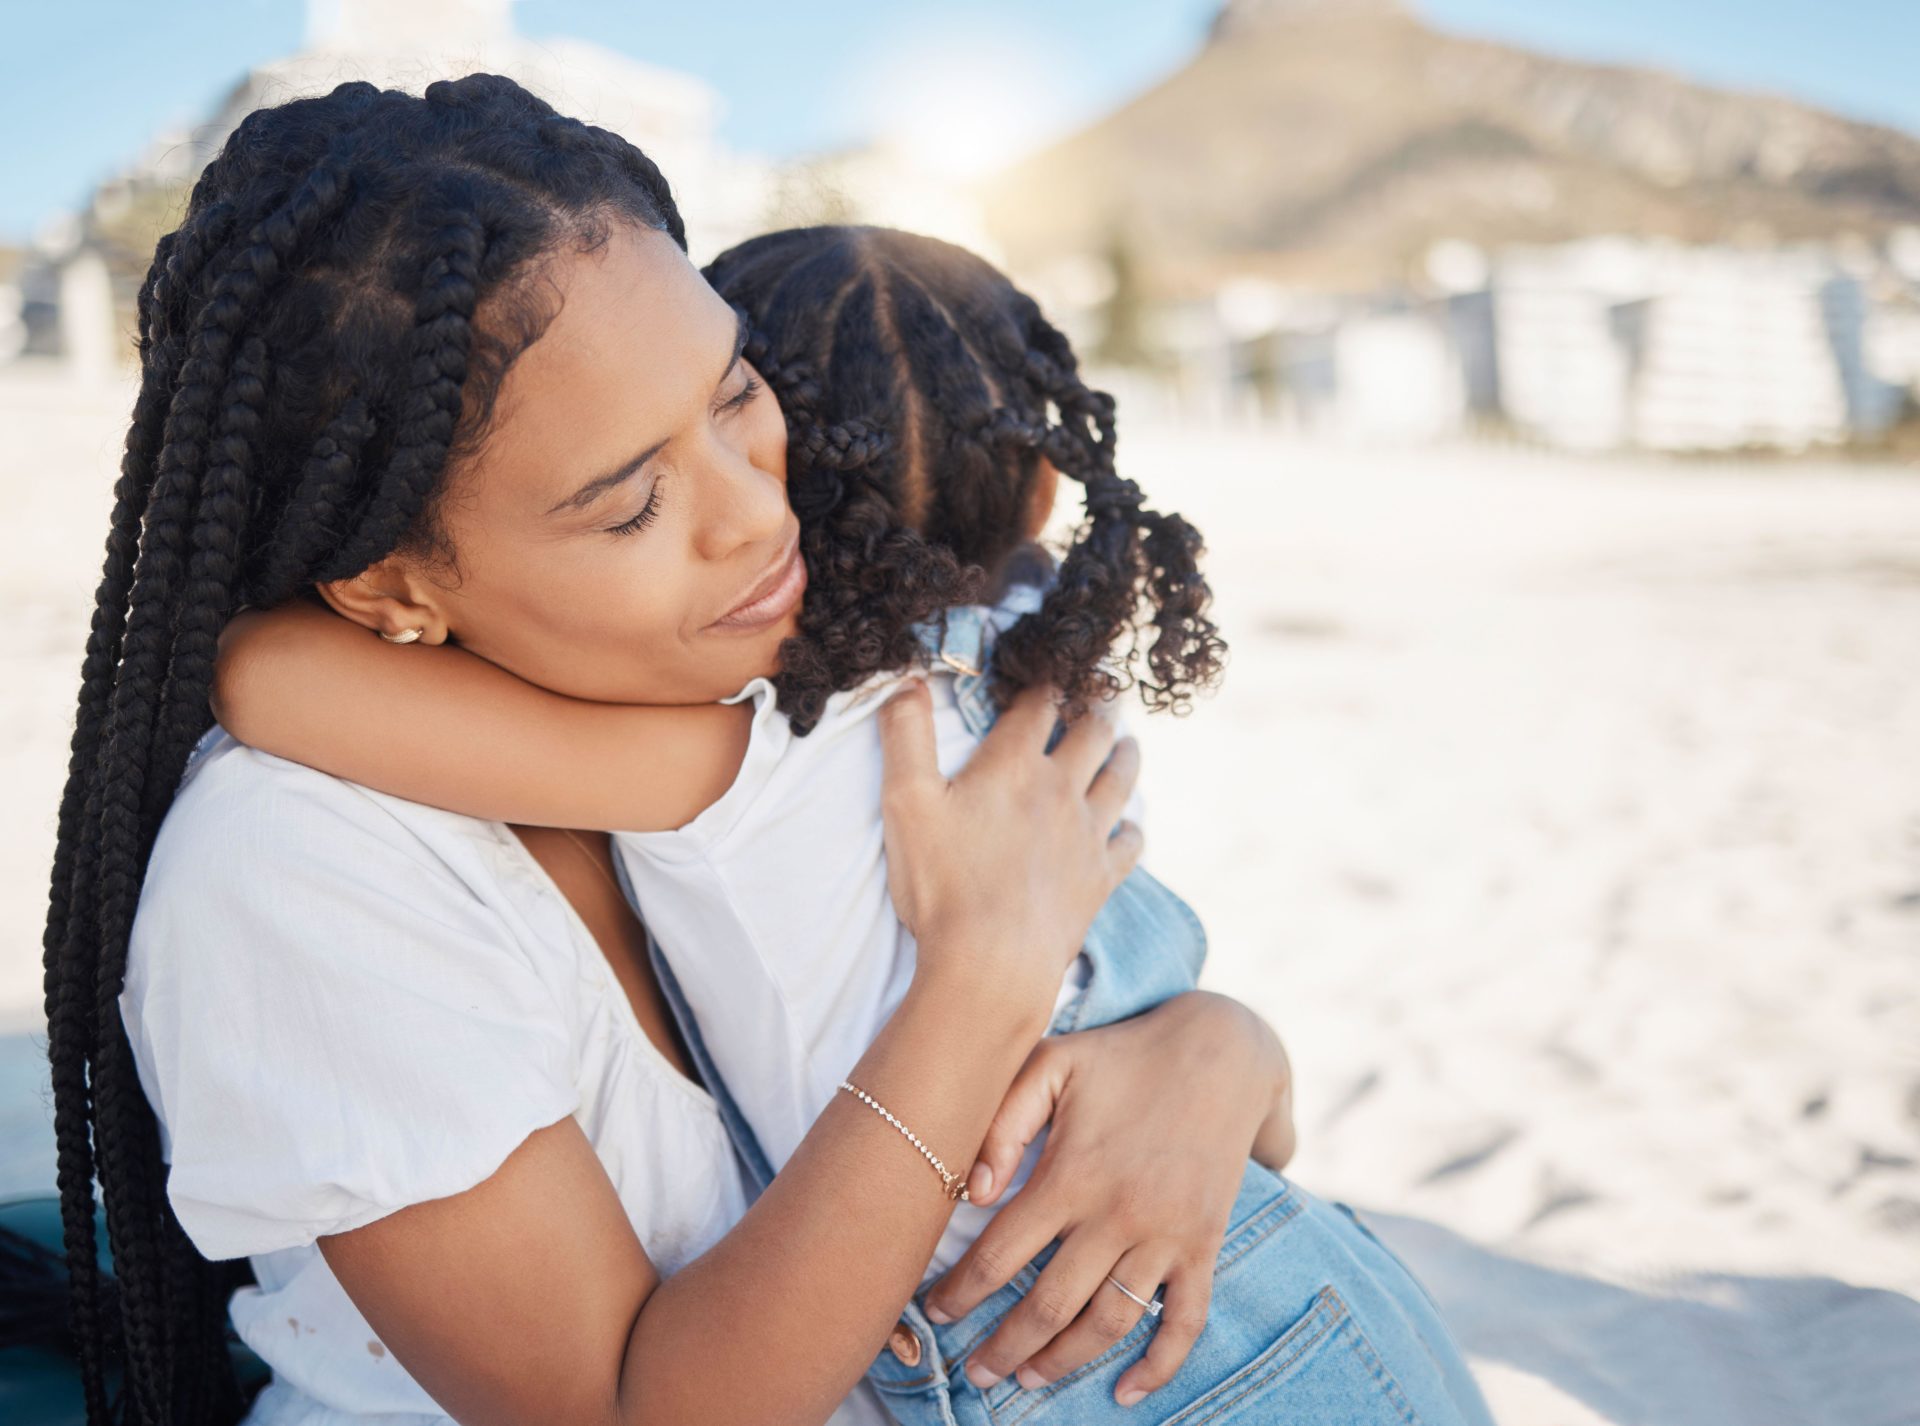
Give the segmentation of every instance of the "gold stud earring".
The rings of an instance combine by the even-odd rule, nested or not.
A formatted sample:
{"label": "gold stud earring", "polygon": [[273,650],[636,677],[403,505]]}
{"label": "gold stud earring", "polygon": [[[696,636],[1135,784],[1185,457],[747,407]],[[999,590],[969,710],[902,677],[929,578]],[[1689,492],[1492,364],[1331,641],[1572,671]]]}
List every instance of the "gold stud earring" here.
{"label": "gold stud earring", "polygon": [[417,627],[408,630],[397,636],[381,632],[381,637],[390,642],[398,644],[410,643],[421,637],[423,630]]}

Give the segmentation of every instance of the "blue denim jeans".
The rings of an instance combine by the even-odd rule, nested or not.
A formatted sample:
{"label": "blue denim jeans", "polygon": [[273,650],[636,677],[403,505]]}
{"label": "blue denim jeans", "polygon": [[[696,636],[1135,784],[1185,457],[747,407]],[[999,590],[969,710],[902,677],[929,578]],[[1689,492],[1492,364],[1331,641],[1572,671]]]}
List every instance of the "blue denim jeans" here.
{"label": "blue denim jeans", "polygon": [[1315,1198],[1279,1176],[1250,1162],[1219,1257],[1208,1323],[1173,1381],[1132,1408],[1118,1406],[1113,1393],[1123,1371],[1143,1355],[1155,1323],[1148,1316],[1092,1363],[1031,1392],[1010,1377],[982,1392],[963,1375],[967,1358],[1034,1283],[1054,1249],[1044,1251],[1007,1286],[953,1324],[933,1325],[918,1298],[904,1312],[901,1324],[918,1338],[918,1349],[884,1350],[867,1376],[900,1426],[1121,1426],[1241,1426],[1491,1426],[1491,1417],[1461,1354],[1424,1289],[1348,1208]]}

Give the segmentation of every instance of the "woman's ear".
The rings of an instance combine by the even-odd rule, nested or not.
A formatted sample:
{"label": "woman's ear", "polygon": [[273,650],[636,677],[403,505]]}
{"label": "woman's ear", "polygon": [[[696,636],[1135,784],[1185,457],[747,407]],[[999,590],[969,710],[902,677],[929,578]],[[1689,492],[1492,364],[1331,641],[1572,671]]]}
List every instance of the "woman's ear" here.
{"label": "woman's ear", "polygon": [[1051,517],[1057,497],[1060,472],[1045,455],[1038,456],[1034,479],[1030,488],[1024,523],[1024,538],[1032,541],[1038,539]]}
{"label": "woman's ear", "polygon": [[447,641],[449,631],[445,616],[411,569],[394,556],[388,556],[352,578],[317,583],[315,588],[328,605],[345,618],[387,636],[397,636],[418,628],[420,643],[439,644]]}

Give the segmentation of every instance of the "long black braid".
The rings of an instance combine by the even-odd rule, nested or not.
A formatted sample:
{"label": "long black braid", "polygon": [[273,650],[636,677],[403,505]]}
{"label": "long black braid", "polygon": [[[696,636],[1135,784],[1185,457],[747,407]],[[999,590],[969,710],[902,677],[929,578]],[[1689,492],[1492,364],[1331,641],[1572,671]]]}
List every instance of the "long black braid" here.
{"label": "long black braid", "polygon": [[[483,441],[504,373],[553,315],[531,279],[564,245],[582,253],[606,243],[615,222],[665,231],[684,249],[685,235],[669,186],[650,160],[618,135],[565,117],[507,78],[477,73],[412,95],[359,82],[248,114],[195,184],[182,223],[159,242],[137,304],[141,381],[124,450],[81,683],[52,871],[44,950],[46,1012],[72,1329],[90,1423],[229,1423],[245,1412],[225,1340],[226,1301],[248,1264],[207,1262],[192,1246],[168,1204],[156,1121],[140,1087],[119,1009],[130,933],[150,850],[194,745],[211,723],[208,695],[220,629],[240,606],[270,607],[400,550],[454,565],[439,513],[449,476]],[[114,1279],[99,1272],[95,1245],[95,1175],[104,1200]],[[117,1363],[125,1381],[118,1402],[109,1401],[109,1372]]]}
{"label": "long black braid", "polygon": [[1146,508],[1140,487],[1116,471],[1114,401],[1083,383],[1069,342],[1006,277],[973,253],[936,239],[883,228],[839,226],[786,230],[751,239],[716,258],[705,271],[714,288],[745,313],[754,332],[748,356],[778,392],[790,427],[789,494],[802,525],[810,582],[797,636],[781,649],[780,703],[800,733],[816,723],[829,694],[921,657],[912,624],[979,593],[1019,544],[1040,455],[1084,488],[1085,516],[1040,608],[1017,622],[996,644],[993,668],[999,698],[1030,684],[1051,683],[1065,690],[1070,709],[1133,684],[1150,707],[1185,711],[1194,692],[1217,681],[1226,647],[1207,614],[1211,593],[1198,567],[1203,541],[1187,520]]}

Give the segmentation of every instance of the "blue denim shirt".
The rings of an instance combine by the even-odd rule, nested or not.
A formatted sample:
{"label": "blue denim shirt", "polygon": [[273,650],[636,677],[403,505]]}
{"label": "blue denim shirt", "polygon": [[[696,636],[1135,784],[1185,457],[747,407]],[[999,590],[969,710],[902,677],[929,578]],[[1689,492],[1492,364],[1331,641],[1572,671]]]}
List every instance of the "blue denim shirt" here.
{"label": "blue denim shirt", "polygon": [[[1111,1023],[1135,1015],[1195,986],[1208,946],[1199,917],[1188,905],[1144,869],[1135,868],[1094,918],[1082,947],[1090,967],[1085,987],[1057,1011],[1048,1033],[1056,1034]],[[987,670],[994,638],[1022,614],[1038,606],[1044,591],[1034,584],[1015,584],[996,606],[959,606],[917,628],[923,647],[932,655],[934,672],[952,671],[958,708],[969,730],[982,737],[997,717]],[[716,1069],[667,959],[649,929],[648,946],[653,969],[701,1077],[712,1092],[757,1191],[770,1184],[775,1170]],[[640,907],[620,858],[613,859],[629,904]]]}
{"label": "blue denim shirt", "polygon": [[[1062,1033],[1125,1019],[1195,986],[1208,947],[1202,923],[1188,905],[1145,870],[1136,868],[1112,895],[1091,924],[1083,948],[1092,969],[1085,990],[1058,1011],[1048,1033]],[[996,607],[962,606],[947,611],[943,629],[939,620],[920,626],[922,642],[938,662],[956,673],[955,696],[964,723],[977,736],[984,736],[997,717],[987,669],[995,636],[1022,614],[1039,605],[1042,591],[1032,585],[1017,585]],[[1065,731],[1057,725],[1052,742]]]}

